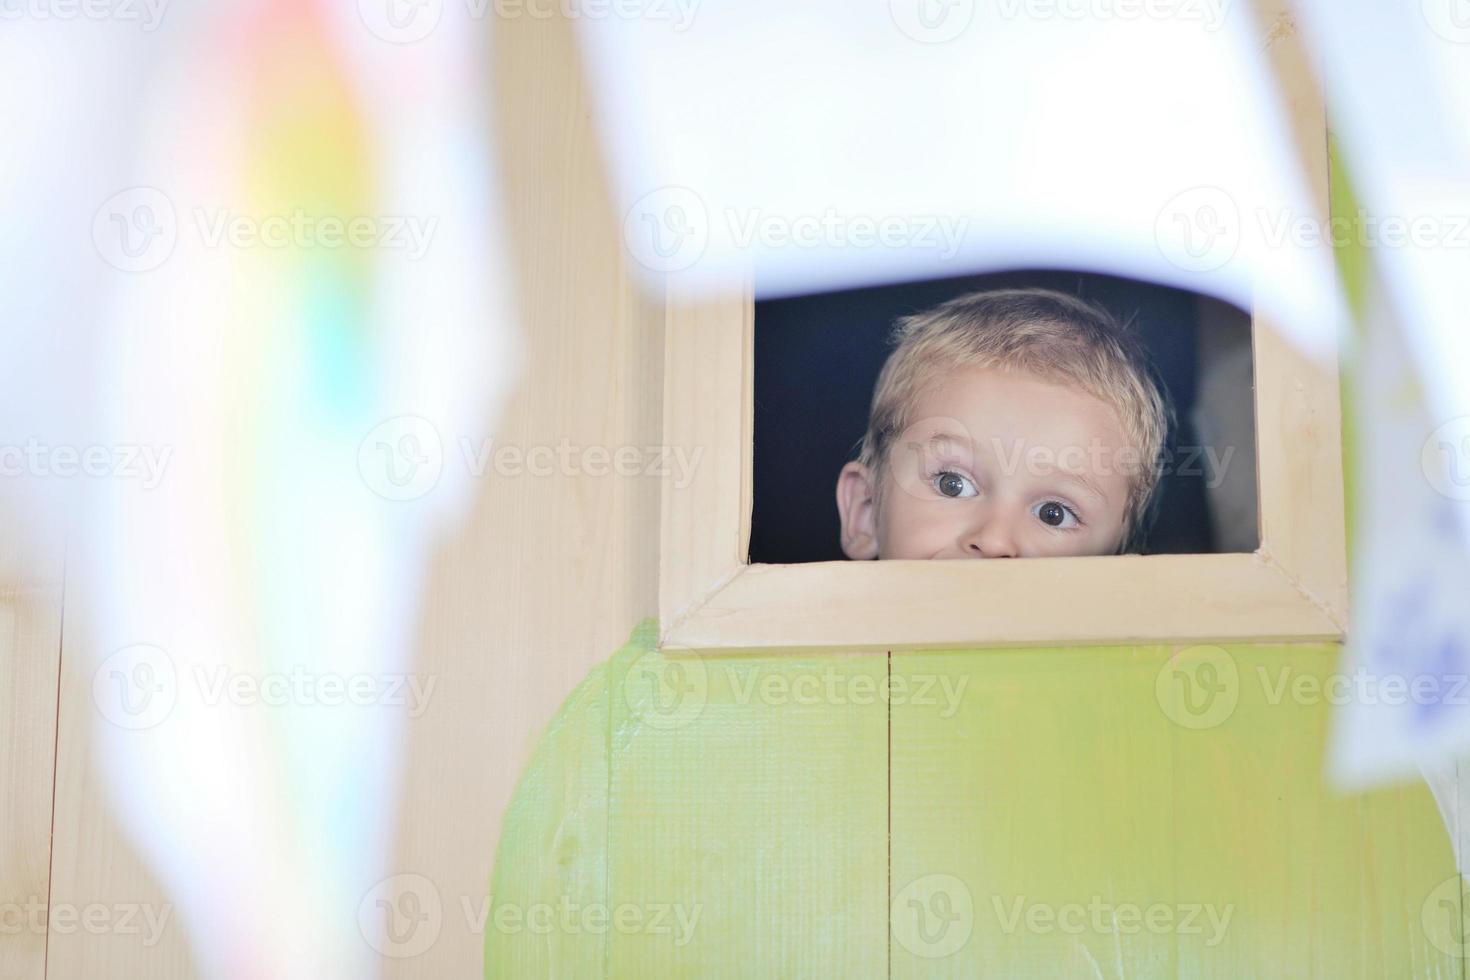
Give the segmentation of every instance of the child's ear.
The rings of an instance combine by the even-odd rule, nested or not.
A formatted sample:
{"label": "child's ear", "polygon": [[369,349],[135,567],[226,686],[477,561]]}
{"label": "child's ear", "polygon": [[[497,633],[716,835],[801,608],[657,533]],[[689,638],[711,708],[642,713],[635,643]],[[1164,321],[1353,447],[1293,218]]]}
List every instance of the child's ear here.
{"label": "child's ear", "polygon": [[861,463],[854,461],[846,464],[840,472],[836,487],[836,494],[841,524],[841,548],[849,559],[861,560],[876,559],[878,554],[873,476],[869,469]]}

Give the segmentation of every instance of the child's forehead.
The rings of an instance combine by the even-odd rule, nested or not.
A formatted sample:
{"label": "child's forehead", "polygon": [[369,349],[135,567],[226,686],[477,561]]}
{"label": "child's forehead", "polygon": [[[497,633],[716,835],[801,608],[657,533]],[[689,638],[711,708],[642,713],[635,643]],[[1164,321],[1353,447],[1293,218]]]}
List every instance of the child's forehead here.
{"label": "child's forehead", "polygon": [[909,441],[942,438],[965,443],[998,436],[1061,445],[1079,442],[1123,443],[1126,430],[1115,405],[1095,396],[1067,380],[1044,377],[1030,372],[986,366],[967,366],[938,374],[915,391],[905,423]]}

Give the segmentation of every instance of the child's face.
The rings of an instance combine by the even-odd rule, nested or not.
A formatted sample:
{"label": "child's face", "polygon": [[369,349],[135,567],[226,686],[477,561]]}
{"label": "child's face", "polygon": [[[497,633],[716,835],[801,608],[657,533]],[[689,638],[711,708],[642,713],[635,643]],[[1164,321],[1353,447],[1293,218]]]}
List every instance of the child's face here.
{"label": "child's face", "polygon": [[844,550],[849,558],[917,559],[1063,556],[1113,554],[1120,544],[1132,477],[1123,429],[1112,406],[1084,392],[1031,375],[976,366],[944,374],[920,398],[910,416],[918,420],[894,442],[882,472],[881,498],[875,501],[873,474],[859,462],[847,463],[836,485]]}

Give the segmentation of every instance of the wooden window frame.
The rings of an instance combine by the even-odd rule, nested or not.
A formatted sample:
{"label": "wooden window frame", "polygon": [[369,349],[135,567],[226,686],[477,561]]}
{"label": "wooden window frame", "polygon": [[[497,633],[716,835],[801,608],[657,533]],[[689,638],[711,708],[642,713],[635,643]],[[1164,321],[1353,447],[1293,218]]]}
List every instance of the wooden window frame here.
{"label": "wooden window frame", "polygon": [[1247,640],[1342,641],[1348,611],[1339,390],[1337,371],[1306,359],[1258,314],[1253,316],[1260,547],[1254,553],[1043,558],[1014,561],[846,561],[785,565],[747,563],[752,498],[754,297],[750,289],[715,302],[688,298],[678,281],[670,281],[666,315],[664,424],[667,444],[703,453],[690,481],[681,487],[665,477],[661,508],[660,615],[662,646],[678,649],[722,651],[776,648],[861,650],[995,646],[1223,642]]}
{"label": "wooden window frame", "polygon": [[[959,647],[1272,641],[1342,642],[1348,620],[1348,585],[1338,356],[1336,349],[1314,362],[1287,342],[1258,305],[1252,312],[1259,547],[1249,554],[1174,555],[1041,558],[1012,561],[853,561],[782,565],[747,564],[752,491],[754,293],[750,285],[719,299],[700,298],[693,286],[674,275],[667,284],[664,356],[664,442],[704,454],[686,486],[667,476],[662,487],[659,600],[661,646],[709,652],[778,648],[864,650]],[[1275,3],[1264,3],[1260,10],[1270,29],[1267,56],[1284,89],[1292,131],[1323,227],[1330,212],[1326,113],[1288,15]]]}

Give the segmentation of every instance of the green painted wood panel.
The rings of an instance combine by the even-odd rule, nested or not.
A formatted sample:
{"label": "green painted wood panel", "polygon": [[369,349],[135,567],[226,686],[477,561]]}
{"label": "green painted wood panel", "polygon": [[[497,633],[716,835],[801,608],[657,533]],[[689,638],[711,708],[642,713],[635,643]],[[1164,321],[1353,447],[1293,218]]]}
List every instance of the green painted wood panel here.
{"label": "green painted wood panel", "polygon": [[[606,906],[606,875],[610,701],[609,677],[613,664],[601,664],[571,693],[544,733],[507,809],[495,858],[484,925],[486,978],[603,977],[606,959],[605,927],[595,910]],[[653,638],[647,626],[639,626],[628,646],[637,648]]]}
{"label": "green painted wood panel", "polygon": [[1337,665],[1338,646],[1251,646],[1187,648],[1140,647],[894,654],[893,670],[920,683],[946,677],[965,693],[956,711],[915,699],[894,705],[892,763],[893,977],[1460,977],[1462,961],[1454,956],[1460,908],[1436,904],[1445,894],[1458,896],[1450,841],[1427,789],[1414,785],[1357,796],[1335,795],[1321,779],[1330,701],[1341,692],[1325,684]]}
{"label": "green painted wood panel", "polygon": [[781,656],[665,657],[651,650],[654,632],[648,625],[569,699],[537,751],[507,816],[492,881],[493,907],[565,906],[543,932],[498,930],[493,913],[486,927],[486,975],[490,977],[698,978],[883,976],[887,957],[887,707],[879,691],[887,676],[887,656],[813,657]]}
{"label": "green painted wood panel", "polygon": [[542,741],[509,810],[496,862],[486,934],[487,977],[525,977],[1462,977],[1465,930],[1449,838],[1429,793],[1420,783],[1358,796],[1337,795],[1322,783],[1322,763],[1339,649],[1335,646],[1115,647],[851,656],[661,656],[648,625],[571,695]]}

